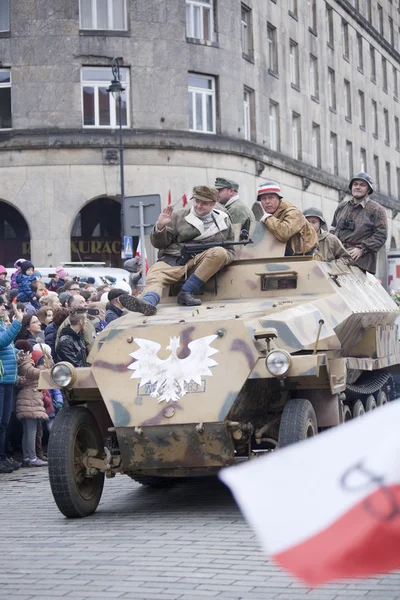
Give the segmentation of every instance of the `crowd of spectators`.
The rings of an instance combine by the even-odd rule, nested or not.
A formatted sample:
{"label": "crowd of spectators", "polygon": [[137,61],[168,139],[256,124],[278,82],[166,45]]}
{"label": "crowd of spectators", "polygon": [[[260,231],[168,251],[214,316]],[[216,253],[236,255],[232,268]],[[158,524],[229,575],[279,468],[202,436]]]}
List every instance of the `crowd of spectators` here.
{"label": "crowd of spectators", "polygon": [[64,405],[63,395],[60,390],[39,390],[38,383],[41,369],[48,368],[59,361],[67,361],[78,367],[85,367],[97,335],[112,321],[122,316],[125,311],[119,299],[127,291],[104,285],[96,287],[91,277],[84,281],[70,277],[64,267],[60,266],[55,270],[55,276],[46,284],[30,260],[18,259],[14,265],[15,270],[8,280],[6,268],[0,264],[0,474],[10,473],[22,466],[14,457],[20,451],[23,467],[43,467],[47,465],[47,458],[44,449],[53,420]]}

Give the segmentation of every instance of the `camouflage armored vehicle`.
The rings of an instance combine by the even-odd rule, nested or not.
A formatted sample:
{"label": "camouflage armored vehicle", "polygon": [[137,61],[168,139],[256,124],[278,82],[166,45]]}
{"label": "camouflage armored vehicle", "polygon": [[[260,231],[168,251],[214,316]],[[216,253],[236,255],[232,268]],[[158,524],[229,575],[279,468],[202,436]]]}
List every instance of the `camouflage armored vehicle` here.
{"label": "camouflage armored vehicle", "polygon": [[41,375],[41,388],[63,388],[69,401],[54,421],[49,444],[49,472],[52,491],[60,512],[69,517],[85,516],[95,511],[102,493],[104,478],[121,472],[146,485],[161,485],[176,478],[210,475],[224,467],[309,437],[393,399],[395,392],[391,373],[400,363],[400,355],[396,319],[400,314],[398,307],[373,276],[343,264],[318,262],[310,257],[284,257],[285,245],[277,242],[260,222],[251,233],[252,243],[236,249],[236,260],[207,284],[200,307],[183,307],[176,304],[177,289],[167,290],[156,315],[148,317],[132,312],[111,323],[99,336],[89,358],[92,367],[76,369],[67,363],[60,363]]}

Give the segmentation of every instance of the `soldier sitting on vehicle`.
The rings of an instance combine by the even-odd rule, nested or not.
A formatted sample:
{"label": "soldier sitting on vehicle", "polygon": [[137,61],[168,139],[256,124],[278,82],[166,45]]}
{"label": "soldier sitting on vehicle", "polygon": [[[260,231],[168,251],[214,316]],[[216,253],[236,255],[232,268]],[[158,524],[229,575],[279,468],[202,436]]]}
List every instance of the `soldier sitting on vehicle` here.
{"label": "soldier sitting on vehicle", "polygon": [[239,191],[239,186],[236,182],[221,178],[217,178],[215,182],[215,187],[218,191],[219,198],[219,202],[227,211],[233,224],[240,224],[242,229],[249,231],[251,225],[255,220],[254,214],[252,212],[239,198],[238,189]]}
{"label": "soldier sitting on vehicle", "polygon": [[195,297],[205,283],[217,272],[234,259],[234,249],[230,247],[212,247],[192,257],[183,258],[181,252],[181,244],[187,243],[206,244],[234,241],[234,232],[229,215],[215,208],[218,198],[218,191],[214,188],[206,186],[198,186],[193,189],[193,207],[186,207],[174,213],[171,205],[164,209],[160,215],[150,237],[153,246],[159,249],[158,261],[150,268],[147,277],[147,285],[140,298],[126,295],[120,297],[121,304],[129,310],[140,312],[146,315],[154,315],[164,287],[177,282],[190,273],[177,298],[179,304],[189,306],[201,305],[201,300]]}
{"label": "soldier sitting on vehicle", "polygon": [[286,243],[286,247],[285,256],[308,255],[313,255],[318,243],[318,237],[316,232],[312,225],[306,219],[301,210],[289,202],[282,200],[280,185],[272,181],[268,181],[259,185],[257,200],[259,201],[264,213],[260,219],[274,236],[281,242]]}
{"label": "soldier sitting on vehicle", "polygon": [[324,261],[329,262],[335,260],[342,259],[349,263],[353,261],[339,239],[334,234],[327,232],[327,225],[322,212],[319,208],[311,207],[304,211],[304,215],[309,223],[313,226],[318,236],[318,252]]}

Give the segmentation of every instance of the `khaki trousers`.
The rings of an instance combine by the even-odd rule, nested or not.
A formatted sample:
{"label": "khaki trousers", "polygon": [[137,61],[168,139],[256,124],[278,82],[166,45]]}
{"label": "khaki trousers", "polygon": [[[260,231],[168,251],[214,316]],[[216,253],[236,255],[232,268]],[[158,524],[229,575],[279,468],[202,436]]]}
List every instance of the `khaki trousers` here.
{"label": "khaki trousers", "polygon": [[169,285],[179,282],[187,273],[187,277],[194,272],[202,281],[206,282],[228,262],[229,256],[227,251],[221,247],[214,247],[206,250],[188,261],[186,265],[180,266],[171,266],[161,260],[154,264],[150,269],[147,275],[147,282],[146,287],[141,296],[150,292],[154,292],[161,296],[163,288]]}

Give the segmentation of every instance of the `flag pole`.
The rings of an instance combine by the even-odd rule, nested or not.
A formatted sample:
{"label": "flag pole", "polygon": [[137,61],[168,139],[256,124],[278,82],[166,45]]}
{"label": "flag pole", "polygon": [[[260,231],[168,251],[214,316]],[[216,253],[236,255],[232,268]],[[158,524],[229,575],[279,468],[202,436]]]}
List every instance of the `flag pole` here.
{"label": "flag pole", "polygon": [[139,203],[139,219],[140,235],[141,253],[142,285],[145,286],[146,284],[146,261],[145,238],[144,215],[144,206],[142,200]]}

